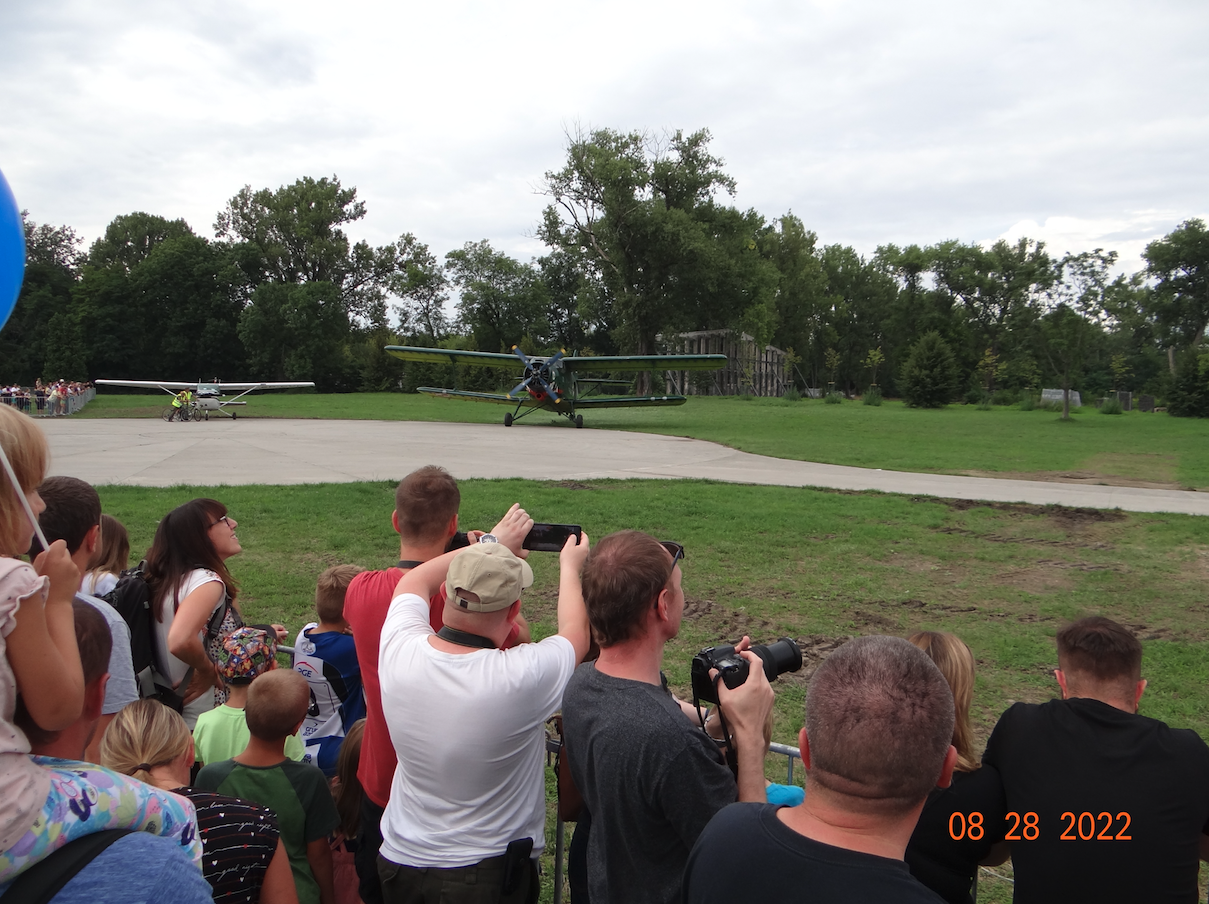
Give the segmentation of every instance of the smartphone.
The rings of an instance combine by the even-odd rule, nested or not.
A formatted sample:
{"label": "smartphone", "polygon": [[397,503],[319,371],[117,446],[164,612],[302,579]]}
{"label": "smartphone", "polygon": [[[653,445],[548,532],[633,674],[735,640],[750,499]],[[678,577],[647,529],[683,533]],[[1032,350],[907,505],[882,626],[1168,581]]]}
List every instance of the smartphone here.
{"label": "smartphone", "polygon": [[575,536],[578,543],[582,528],[578,525],[535,523],[533,527],[524,540],[522,545],[525,550],[555,552],[561,551],[569,537]]}

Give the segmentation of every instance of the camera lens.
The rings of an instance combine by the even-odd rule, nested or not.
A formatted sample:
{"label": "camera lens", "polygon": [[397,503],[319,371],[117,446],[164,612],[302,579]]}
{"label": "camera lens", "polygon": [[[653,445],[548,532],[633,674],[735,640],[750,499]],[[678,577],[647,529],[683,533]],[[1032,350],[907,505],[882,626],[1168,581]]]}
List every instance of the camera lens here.
{"label": "camera lens", "polygon": [[765,645],[751,645],[751,651],[759,656],[763,663],[765,674],[770,682],[774,681],[782,672],[799,670],[803,663],[801,652],[796,642],[789,638],[783,637],[773,644]]}

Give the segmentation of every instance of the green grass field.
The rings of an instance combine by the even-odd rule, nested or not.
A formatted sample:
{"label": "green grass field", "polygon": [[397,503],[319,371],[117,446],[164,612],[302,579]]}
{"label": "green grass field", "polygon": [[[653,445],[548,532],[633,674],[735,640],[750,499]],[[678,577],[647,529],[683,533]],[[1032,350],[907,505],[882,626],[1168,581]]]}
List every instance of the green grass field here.
{"label": "green grass field", "polygon": [[[978,679],[973,713],[980,746],[1002,710],[1015,700],[1042,701],[1056,693],[1054,633],[1062,622],[1091,613],[1103,613],[1132,627],[1145,640],[1144,672],[1151,682],[1140,711],[1178,726],[1209,732],[1209,606],[1203,592],[1209,573],[1209,525],[1199,517],[1133,514],[1019,505],[966,503],[903,496],[677,481],[553,483],[472,480],[463,482],[462,526],[489,528],[512,501],[519,501],[539,520],[580,523],[594,539],[626,526],[687,544],[684,579],[687,602],[682,634],[666,649],[665,668],[673,685],[686,694],[690,657],[705,645],[749,634],[756,643],[791,635],[806,649],[806,668],[777,682],[776,741],[793,744],[801,722],[806,680],[820,657],[852,635],[933,629],[954,631],[970,645],[977,659]],[[149,544],[157,519],[172,507],[197,495],[217,495],[237,518],[244,554],[231,562],[247,617],[284,622],[294,633],[311,615],[314,579],[327,565],[350,561],[374,569],[394,563],[398,544],[389,522],[394,487],[386,482],[296,487],[101,487],[104,509],[128,525],[135,557]],[[533,554],[535,582],[524,607],[538,637],[553,632],[558,562],[554,554]],[[981,901],[1011,900],[1008,883],[991,877],[983,880]],[[769,776],[784,780],[784,759],[769,757]]]}
{"label": "green grass field", "polygon": [[[938,410],[915,410],[893,401],[876,407],[850,402],[832,406],[816,401],[723,397],[693,397],[683,406],[652,409],[612,409],[589,413],[585,429],[616,429],[700,438],[750,452],[782,458],[895,470],[960,474],[994,473],[1003,476],[1057,477],[1065,474],[1092,482],[1142,481],[1167,487],[1209,489],[1209,421],[1135,412],[1112,417],[1087,408],[1065,422],[1053,411],[956,405]],[[255,396],[240,417],[333,418],[501,423],[505,407],[431,398],[415,394],[279,394]],[[79,417],[157,417],[169,397],[100,394]],[[511,429],[552,424],[574,430],[566,420],[541,412]]]}

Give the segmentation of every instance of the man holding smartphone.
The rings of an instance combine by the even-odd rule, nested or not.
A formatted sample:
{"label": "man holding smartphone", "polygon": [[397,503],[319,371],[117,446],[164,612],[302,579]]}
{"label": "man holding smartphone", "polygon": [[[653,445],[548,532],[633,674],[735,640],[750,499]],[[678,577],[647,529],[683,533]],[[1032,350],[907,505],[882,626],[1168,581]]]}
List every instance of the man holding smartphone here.
{"label": "man holding smartphone", "polygon": [[[358,771],[365,793],[362,804],[356,859],[360,895],[364,904],[382,904],[376,861],[381,841],[380,822],[389,798],[397,758],[383,714],[378,665],[380,638],[397,582],[411,569],[441,555],[457,541],[460,492],[456,480],[443,468],[432,465],[415,470],[399,482],[390,523],[400,539],[398,563],[393,567],[359,573],[349,585],[345,598],[344,617],[352,629],[366,697],[366,722]],[[513,536],[520,527],[502,520],[492,531],[506,545],[520,545],[525,535]],[[519,614],[502,646],[509,647],[529,640],[528,626]],[[434,631],[441,629],[444,600],[443,590],[430,601],[430,622]],[[482,533],[476,531],[468,535],[477,541]],[[469,537],[462,534],[462,546]]]}

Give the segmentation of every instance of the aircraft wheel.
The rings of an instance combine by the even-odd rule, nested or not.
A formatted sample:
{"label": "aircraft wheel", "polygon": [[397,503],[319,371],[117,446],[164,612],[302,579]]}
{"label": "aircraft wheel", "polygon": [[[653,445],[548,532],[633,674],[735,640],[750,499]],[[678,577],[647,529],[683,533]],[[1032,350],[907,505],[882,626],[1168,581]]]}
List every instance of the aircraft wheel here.
{"label": "aircraft wheel", "polygon": [[236,411],[232,411],[231,415],[233,420],[237,419],[237,413]]}
{"label": "aircraft wheel", "polygon": [[172,416],[175,409],[170,406],[164,408],[161,413],[161,418],[166,421],[170,422],[172,420]]}
{"label": "aircraft wheel", "polygon": [[583,425],[583,419],[582,415],[576,415],[574,421],[576,429],[582,429]]}
{"label": "aircraft wheel", "polygon": [[504,426],[508,427],[512,426],[514,419],[512,413],[506,413],[504,416]]}

